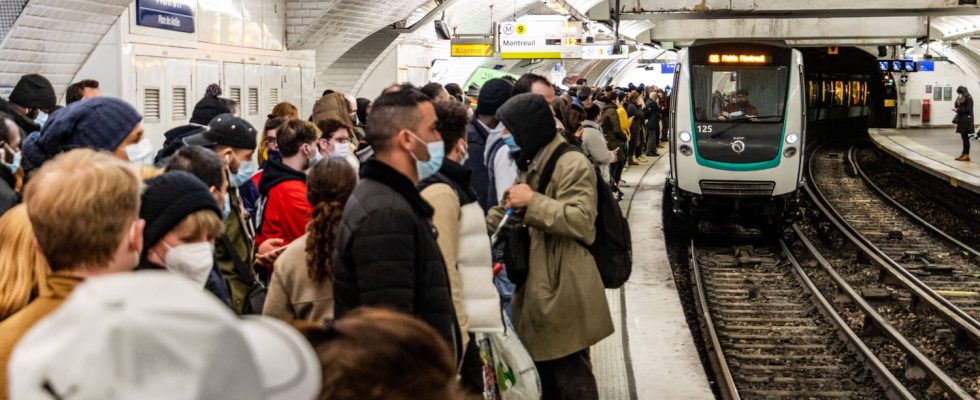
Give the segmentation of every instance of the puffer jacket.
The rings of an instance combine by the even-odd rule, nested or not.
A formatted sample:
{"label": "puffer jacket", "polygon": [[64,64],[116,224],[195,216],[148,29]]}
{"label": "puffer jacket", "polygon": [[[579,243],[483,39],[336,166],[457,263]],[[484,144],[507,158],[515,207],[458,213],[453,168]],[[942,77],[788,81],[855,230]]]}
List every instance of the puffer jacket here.
{"label": "puffer jacket", "polygon": [[422,197],[434,207],[433,223],[440,234],[437,240],[445,261],[450,279],[453,298],[464,339],[468,332],[503,332],[499,295],[493,283],[491,245],[484,227],[484,214],[476,199],[475,193],[470,186],[470,173],[464,166],[447,159],[438,173],[420,183]]}
{"label": "puffer jacket", "polygon": [[334,256],[334,313],[336,318],[341,318],[355,308],[362,306],[386,307],[413,315],[432,326],[446,341],[460,361],[462,340],[450,290],[450,284],[443,258],[437,243],[435,230],[430,221],[435,211],[420,195],[414,184],[398,171],[376,159],[371,159],[362,167],[362,179],[345,205]]}
{"label": "puffer jacket", "polygon": [[[590,252],[581,243],[593,243],[596,233],[594,224],[597,214],[596,176],[591,162],[580,152],[567,152],[558,159],[550,183],[543,193],[535,191],[522,221],[529,227],[530,239],[529,272],[526,282],[516,289],[513,302],[513,318],[518,333],[534,361],[554,360],[588,348],[613,333],[614,329],[603,285],[595,262]],[[544,165],[564,139],[557,136],[535,156],[528,171],[519,173],[519,181],[536,189]],[[500,206],[492,208],[487,219],[487,230],[493,233],[505,211]]]}

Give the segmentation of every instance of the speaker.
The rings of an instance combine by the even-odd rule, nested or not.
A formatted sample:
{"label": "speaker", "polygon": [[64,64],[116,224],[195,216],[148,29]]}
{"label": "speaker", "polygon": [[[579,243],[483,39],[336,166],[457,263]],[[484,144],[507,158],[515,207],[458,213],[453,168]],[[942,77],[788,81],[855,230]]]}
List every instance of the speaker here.
{"label": "speaker", "polygon": [[440,20],[435,20],[434,25],[435,31],[440,40],[450,40],[452,35],[450,30],[448,26],[444,21]]}
{"label": "speaker", "polygon": [[887,55],[887,50],[886,46],[877,46],[878,57],[886,57]]}

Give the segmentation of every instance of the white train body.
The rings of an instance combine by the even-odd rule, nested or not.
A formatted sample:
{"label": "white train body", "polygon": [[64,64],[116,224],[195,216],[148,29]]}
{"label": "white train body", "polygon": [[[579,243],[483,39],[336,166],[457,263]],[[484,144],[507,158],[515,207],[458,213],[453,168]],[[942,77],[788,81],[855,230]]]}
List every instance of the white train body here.
{"label": "white train body", "polygon": [[672,192],[674,213],[698,219],[710,216],[736,216],[769,223],[778,221],[794,203],[801,185],[806,122],[803,86],[803,62],[801,53],[779,42],[698,42],[679,53],[671,100],[670,151],[671,164],[669,182]]}

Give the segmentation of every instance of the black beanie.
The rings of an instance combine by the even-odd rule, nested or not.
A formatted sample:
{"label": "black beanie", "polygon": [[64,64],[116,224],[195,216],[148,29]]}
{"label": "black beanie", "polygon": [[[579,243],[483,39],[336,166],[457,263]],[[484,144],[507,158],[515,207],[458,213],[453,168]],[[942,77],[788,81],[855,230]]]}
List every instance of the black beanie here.
{"label": "black beanie", "polygon": [[194,106],[190,123],[201,125],[206,125],[213,119],[220,114],[229,113],[233,111],[229,106],[229,102],[223,99],[214,96],[207,95]]}
{"label": "black beanie", "polygon": [[41,75],[37,74],[29,74],[21,77],[11,93],[9,98],[10,102],[17,104],[25,108],[36,108],[45,109],[54,108],[57,104],[57,99],[52,85],[48,79]]}
{"label": "black beanie", "polygon": [[171,171],[146,181],[146,188],[141,197],[140,218],[144,219],[146,223],[144,231],[144,253],[162,240],[164,236],[181,222],[189,215],[200,210],[212,210],[220,219],[221,211],[205,183],[195,176],[185,171]]}
{"label": "black beanie", "polygon": [[549,144],[557,134],[555,117],[548,102],[543,96],[530,93],[525,93],[513,97],[500,107],[497,114],[497,118],[507,129],[514,138],[520,149],[517,159],[518,170],[526,171],[530,163],[540,150]]}
{"label": "black beanie", "polygon": [[478,96],[476,114],[479,115],[495,115],[500,107],[510,98],[513,90],[513,85],[503,79],[495,78],[486,82],[481,89]]}

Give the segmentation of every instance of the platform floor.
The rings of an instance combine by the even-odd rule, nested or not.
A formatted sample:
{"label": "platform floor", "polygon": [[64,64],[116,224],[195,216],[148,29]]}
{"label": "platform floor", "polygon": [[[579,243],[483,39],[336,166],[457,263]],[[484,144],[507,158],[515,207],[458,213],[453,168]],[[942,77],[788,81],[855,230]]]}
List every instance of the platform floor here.
{"label": "platform floor", "polygon": [[607,297],[617,332],[592,348],[593,367],[599,387],[601,399],[713,399],[712,393],[683,312],[673,279],[667,256],[662,227],[661,204],[668,162],[668,157],[659,158],[651,158],[646,163],[632,167],[623,174],[626,184],[621,185],[626,195],[622,203],[630,221],[634,253],[633,271],[630,279],[622,289],[607,290]]}
{"label": "platform floor", "polygon": [[973,160],[969,162],[955,161],[962,149],[961,137],[951,128],[912,128],[910,129],[869,129],[869,136],[876,146],[907,164],[946,181],[954,185],[980,194],[980,142],[975,141],[971,142],[971,156]]}

